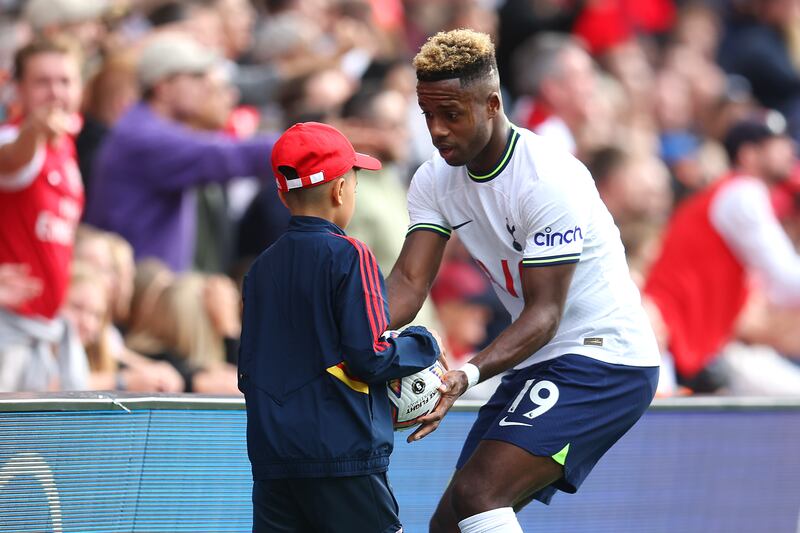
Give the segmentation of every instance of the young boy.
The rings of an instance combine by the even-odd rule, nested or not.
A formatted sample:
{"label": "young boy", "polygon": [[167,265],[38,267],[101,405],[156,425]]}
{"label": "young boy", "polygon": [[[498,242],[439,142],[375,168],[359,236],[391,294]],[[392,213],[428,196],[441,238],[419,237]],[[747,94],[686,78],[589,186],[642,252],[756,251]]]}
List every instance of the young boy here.
{"label": "young boy", "polygon": [[424,327],[409,327],[392,340],[381,338],[389,322],[384,282],[373,255],[363,243],[343,233],[354,212],[358,169],[379,170],[380,161],[355,152],[350,142],[332,126],[311,122],[293,125],[273,145],[272,164],[281,197],[293,215],[287,232],[255,261],[244,281],[244,314],[239,369],[239,387],[245,395],[248,420],[248,449],[253,475],[254,532],[328,532],[395,533],[401,531],[397,505],[386,476],[394,435],[385,381],[415,373],[431,365],[440,355],[439,344]]}

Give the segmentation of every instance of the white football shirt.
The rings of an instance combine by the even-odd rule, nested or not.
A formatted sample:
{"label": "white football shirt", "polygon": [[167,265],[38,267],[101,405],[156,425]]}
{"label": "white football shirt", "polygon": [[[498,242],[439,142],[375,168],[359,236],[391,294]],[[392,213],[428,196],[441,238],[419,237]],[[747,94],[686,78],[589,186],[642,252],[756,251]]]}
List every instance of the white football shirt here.
{"label": "white football shirt", "polygon": [[437,153],[419,168],[411,183],[408,199],[411,226],[409,232],[424,230],[437,232],[448,238],[454,230],[478,264],[490,278],[501,301],[515,321],[524,307],[520,274],[522,268],[538,268],[567,263],[577,263],[558,330],[550,342],[516,367],[523,367],[567,354],[579,354],[611,363],[638,366],[659,366],[660,358],[655,338],[641,303],[639,292],[630,277],[619,232],[598,194],[590,173],[577,159],[528,130],[512,127],[504,154],[492,172],[481,176],[473,175],[465,166],[451,167]]}

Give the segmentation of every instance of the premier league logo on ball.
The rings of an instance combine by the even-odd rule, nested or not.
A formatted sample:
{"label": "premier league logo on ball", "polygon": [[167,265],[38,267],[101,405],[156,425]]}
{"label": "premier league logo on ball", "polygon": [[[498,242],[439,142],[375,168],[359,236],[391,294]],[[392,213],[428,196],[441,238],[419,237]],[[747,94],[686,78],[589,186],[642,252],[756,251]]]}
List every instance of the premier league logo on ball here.
{"label": "premier league logo on ball", "polygon": [[407,429],[418,424],[418,419],[432,411],[438,402],[440,394],[438,389],[442,383],[441,379],[446,370],[438,360],[429,368],[403,378],[390,380],[387,384],[387,391],[391,404],[393,426],[397,430]]}

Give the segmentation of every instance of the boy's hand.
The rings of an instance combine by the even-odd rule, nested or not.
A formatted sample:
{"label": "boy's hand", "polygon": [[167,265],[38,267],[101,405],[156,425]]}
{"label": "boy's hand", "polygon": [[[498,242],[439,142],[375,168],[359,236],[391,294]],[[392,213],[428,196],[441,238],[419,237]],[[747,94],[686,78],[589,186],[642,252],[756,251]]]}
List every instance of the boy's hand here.
{"label": "boy's hand", "polygon": [[468,381],[465,373],[459,370],[453,370],[446,373],[443,377],[442,384],[439,388],[441,396],[434,410],[427,415],[419,419],[421,424],[406,440],[410,443],[419,440],[423,438],[432,432],[437,429],[442,419],[456,401],[468,388]]}

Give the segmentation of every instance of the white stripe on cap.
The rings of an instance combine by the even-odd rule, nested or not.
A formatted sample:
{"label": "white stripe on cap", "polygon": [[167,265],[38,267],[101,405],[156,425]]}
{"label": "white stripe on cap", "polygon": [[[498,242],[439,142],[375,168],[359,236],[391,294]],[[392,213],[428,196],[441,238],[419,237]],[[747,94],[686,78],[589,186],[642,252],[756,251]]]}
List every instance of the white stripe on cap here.
{"label": "white stripe on cap", "polygon": [[318,183],[324,181],[324,175],[323,171],[320,171],[309,176],[310,180],[312,184]]}
{"label": "white stripe on cap", "polygon": [[286,185],[289,190],[303,187],[301,178],[298,178],[294,179],[287,179],[286,181]]}

